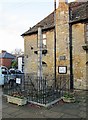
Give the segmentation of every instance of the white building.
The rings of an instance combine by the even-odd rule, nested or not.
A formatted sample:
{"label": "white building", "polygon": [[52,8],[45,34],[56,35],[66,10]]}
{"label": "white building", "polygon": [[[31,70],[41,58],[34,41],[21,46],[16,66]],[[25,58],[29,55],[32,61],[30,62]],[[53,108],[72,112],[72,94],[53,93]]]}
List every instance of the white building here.
{"label": "white building", "polygon": [[24,55],[20,55],[19,57],[18,55],[18,70],[21,70],[19,71],[24,72]]}

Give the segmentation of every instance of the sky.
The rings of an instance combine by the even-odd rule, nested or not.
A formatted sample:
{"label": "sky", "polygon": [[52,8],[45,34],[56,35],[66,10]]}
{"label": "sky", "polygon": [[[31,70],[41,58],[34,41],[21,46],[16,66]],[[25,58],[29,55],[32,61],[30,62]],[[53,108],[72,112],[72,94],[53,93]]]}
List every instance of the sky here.
{"label": "sky", "polygon": [[[11,52],[15,50],[16,49],[22,49],[24,52],[24,41],[21,35],[22,34],[27,31],[30,27],[32,27],[47,16],[54,10],[54,0],[0,0],[0,50],[5,50],[9,52]],[[57,1],[57,5],[58,7],[58,3]]]}

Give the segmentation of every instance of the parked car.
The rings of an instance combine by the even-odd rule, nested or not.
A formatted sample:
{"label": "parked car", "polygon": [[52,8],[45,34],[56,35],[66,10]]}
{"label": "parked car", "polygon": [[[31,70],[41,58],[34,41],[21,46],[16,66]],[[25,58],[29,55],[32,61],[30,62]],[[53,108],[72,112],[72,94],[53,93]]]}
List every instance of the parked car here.
{"label": "parked car", "polygon": [[16,74],[22,74],[22,72],[20,70],[16,69]]}
{"label": "parked car", "polygon": [[21,71],[17,69],[12,68],[10,69],[9,70],[9,74],[22,74],[22,72]]}
{"label": "parked car", "polygon": [[16,70],[14,68],[10,68],[12,69],[9,69],[9,74],[16,74]]}
{"label": "parked car", "polygon": [[9,69],[4,66],[0,66],[0,85],[4,85],[5,83],[9,83],[14,84],[12,83],[16,82],[16,78],[22,78],[23,75],[21,74],[23,74],[20,70],[12,68],[8,70]]}
{"label": "parked car", "polygon": [[0,66],[0,85],[4,85],[5,80],[4,82],[4,76],[8,74],[8,68],[4,66]]}

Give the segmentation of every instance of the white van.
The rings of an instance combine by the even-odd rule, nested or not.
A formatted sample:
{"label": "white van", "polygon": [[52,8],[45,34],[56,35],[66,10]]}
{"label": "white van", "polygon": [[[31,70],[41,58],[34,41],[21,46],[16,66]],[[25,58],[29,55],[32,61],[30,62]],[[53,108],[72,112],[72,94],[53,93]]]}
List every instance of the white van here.
{"label": "white van", "polygon": [[7,74],[8,74],[8,68],[7,68],[4,66],[0,66],[0,86],[3,85],[4,85],[4,75]]}

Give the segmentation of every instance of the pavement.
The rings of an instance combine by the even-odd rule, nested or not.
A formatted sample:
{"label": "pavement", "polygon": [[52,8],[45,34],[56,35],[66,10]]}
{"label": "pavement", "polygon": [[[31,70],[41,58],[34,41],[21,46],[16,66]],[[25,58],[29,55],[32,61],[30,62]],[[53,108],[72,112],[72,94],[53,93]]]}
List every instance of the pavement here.
{"label": "pavement", "polygon": [[0,86],[0,120],[1,120],[2,116],[2,88]]}
{"label": "pavement", "polygon": [[[2,118],[83,118],[87,119],[87,103],[86,98],[88,101],[87,97],[88,99],[88,91],[78,90],[76,90],[75,93],[76,102],[74,103],[66,103],[61,100],[55,104],[48,108],[41,107],[36,105],[31,104],[27,103],[29,104],[23,106],[19,106],[14,104],[8,103],[6,97],[2,97]],[[1,102],[0,104],[1,107]],[[1,101],[1,97],[0,100]],[[1,112],[1,108],[0,110]],[[0,116],[1,118],[1,114]]]}

